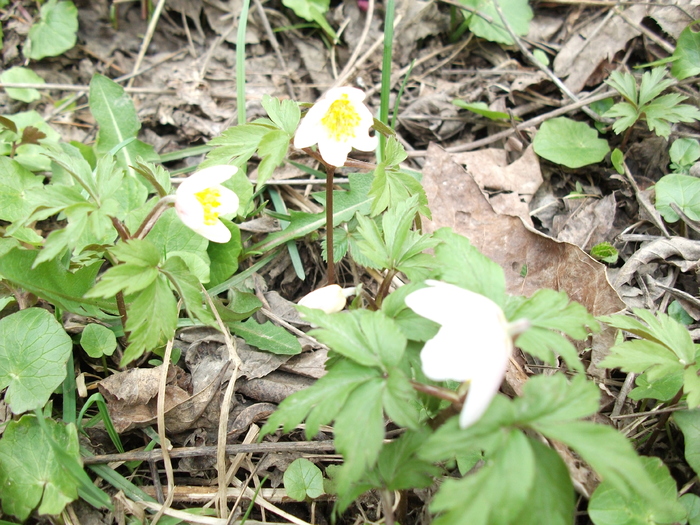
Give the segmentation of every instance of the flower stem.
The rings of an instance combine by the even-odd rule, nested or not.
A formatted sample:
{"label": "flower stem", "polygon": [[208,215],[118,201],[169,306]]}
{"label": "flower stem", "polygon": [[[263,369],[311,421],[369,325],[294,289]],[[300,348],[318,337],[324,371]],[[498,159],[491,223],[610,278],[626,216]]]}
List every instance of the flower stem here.
{"label": "flower stem", "polygon": [[327,275],[327,285],[335,284],[334,252],[333,247],[333,178],[335,170],[335,166],[326,165],[326,231]]}
{"label": "flower stem", "polygon": [[393,269],[387,271],[387,274],[384,278],[377,293],[376,300],[377,305],[380,306],[384,299],[388,294],[389,288],[391,284],[393,278],[397,273],[397,271]]}
{"label": "flower stem", "polygon": [[381,499],[385,525],[394,525],[395,523],[393,512],[393,496],[391,491],[387,489],[381,489]]}
{"label": "flower stem", "polygon": [[132,238],[143,239],[148,234],[155,224],[164,211],[165,212],[170,205],[174,203],[175,198],[174,195],[169,195],[160,199],[146,217]]}

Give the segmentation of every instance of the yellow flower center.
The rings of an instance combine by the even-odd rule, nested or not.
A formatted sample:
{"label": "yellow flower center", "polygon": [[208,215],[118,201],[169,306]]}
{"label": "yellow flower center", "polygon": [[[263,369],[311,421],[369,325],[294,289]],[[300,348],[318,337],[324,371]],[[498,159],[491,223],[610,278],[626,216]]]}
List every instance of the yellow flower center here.
{"label": "yellow flower center", "polygon": [[356,110],[354,105],[349,99],[347,94],[343,94],[339,99],[334,101],[330,106],[327,112],[321,120],[322,125],[327,129],[331,138],[338,142],[343,141],[356,136],[356,129],[362,119]]}
{"label": "yellow flower center", "polygon": [[221,204],[220,197],[221,199],[221,192],[216,188],[208,188],[198,192],[194,193],[194,195],[201,204],[204,210],[204,223],[209,226],[213,225],[217,222],[219,214],[217,211]]}

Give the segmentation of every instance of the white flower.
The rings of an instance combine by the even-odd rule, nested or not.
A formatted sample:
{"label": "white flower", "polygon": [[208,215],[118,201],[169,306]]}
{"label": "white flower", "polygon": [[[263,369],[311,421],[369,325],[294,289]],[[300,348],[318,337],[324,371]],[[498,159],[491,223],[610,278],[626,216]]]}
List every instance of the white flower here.
{"label": "white flower", "polygon": [[218,216],[235,213],[239,206],[239,200],[235,192],[222,186],[221,183],[233,176],[237,171],[237,167],[226,165],[222,165],[206,168],[193,174],[180,184],[175,195],[175,210],[184,224],[199,234],[211,241],[224,244],[230,240],[231,234],[227,227],[219,220]]}
{"label": "white flower", "polygon": [[426,342],[420,354],[423,371],[428,378],[436,381],[453,380],[470,382],[467,398],[460,415],[460,427],[466,428],[474,423],[483,415],[502,383],[513,346],[508,323],[501,308],[489,299],[481,295],[447,283],[427,280],[428,287],[410,293],[405,299],[406,304],[415,312],[441,325],[440,329],[434,338]]}
{"label": "white flower", "polygon": [[328,314],[339,312],[344,309],[347,297],[355,293],[355,288],[342,289],[338,284],[333,284],[315,290],[306,295],[299,300],[298,304],[310,308],[319,309]]}
{"label": "white flower", "polygon": [[377,148],[378,141],[377,136],[369,136],[369,130],[373,123],[372,114],[363,102],[365,95],[363,91],[350,87],[341,87],[331,89],[311,108],[301,122],[294,138],[294,146],[298,148],[305,148],[317,144],[319,152],[324,161],[333,166],[344,166],[348,155],[353,147],[362,151],[372,151]]}

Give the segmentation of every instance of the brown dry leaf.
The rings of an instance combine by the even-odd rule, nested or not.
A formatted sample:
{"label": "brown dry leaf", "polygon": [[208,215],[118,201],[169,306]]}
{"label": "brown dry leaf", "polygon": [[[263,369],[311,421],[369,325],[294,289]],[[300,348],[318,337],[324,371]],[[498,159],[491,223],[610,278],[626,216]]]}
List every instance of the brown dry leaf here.
{"label": "brown dry leaf", "polygon": [[419,45],[427,37],[447,33],[450,28],[450,15],[446,12],[441,12],[438,8],[437,2],[431,1],[414,0],[407,2],[400,2],[397,11],[397,16],[402,16],[401,21],[395,29],[395,48],[394,59],[400,64],[406,64],[410,62],[410,57]]}
{"label": "brown dry leaf", "polygon": [[520,218],[497,213],[481,191],[469,172],[453,161],[451,155],[435,144],[430,144],[423,173],[423,182],[433,216],[433,221],[426,221],[425,230],[431,232],[446,226],[470,239],[473,245],[500,265],[505,271],[507,289],[509,293],[528,296],[543,287],[567,292],[570,298],[583,304],[594,315],[605,315],[622,310],[625,306],[607,279],[605,266],[594,260],[576,246],[557,241],[526,226]]}
{"label": "brown dry leaf", "polygon": [[[156,422],[158,386],[163,365],[151,369],[138,368],[114,374],[98,383],[98,388],[107,401],[111,418],[118,433],[150,425]],[[191,429],[197,419],[205,409],[220,386],[226,367],[202,390],[192,396],[183,388],[184,370],[172,365],[169,370],[165,393],[165,421],[168,432],[178,433]]]}
{"label": "brown dry leaf", "polygon": [[567,209],[566,213],[554,217],[553,227],[555,236],[558,240],[576,245],[588,252],[594,246],[605,241],[609,242],[614,238],[613,225],[616,209],[616,201],[613,193],[601,199],[588,198],[584,199],[564,199]]}
{"label": "brown dry leaf", "polygon": [[695,20],[700,19],[700,4],[695,0],[675,0],[669,5],[660,5],[656,4],[651,7],[649,16],[654,19],[665,32],[677,39],[682,31],[684,29]]}
{"label": "brown dry leaf", "polygon": [[291,395],[312,385],[315,380],[292,374],[276,371],[262,378],[257,379],[243,380],[239,379],[236,383],[236,391],[250,398],[260,401],[278,404]]}
{"label": "brown dry leaf", "polygon": [[614,282],[616,287],[629,282],[634,274],[641,266],[656,260],[663,260],[678,267],[684,272],[693,271],[698,268],[700,257],[700,241],[688,239],[683,237],[673,237],[669,238],[661,238],[643,246],[620,268],[615,277]]}
{"label": "brown dry leaf", "polygon": [[[618,16],[614,14],[602,21],[598,18],[592,19],[590,23],[580,31],[574,33],[561,49],[555,58],[553,63],[554,73],[561,78],[566,78],[565,83],[574,93],[578,93],[585,86],[587,81],[603,61],[612,59],[617,52],[624,49],[629,40],[639,35],[640,31]],[[647,13],[647,5],[634,5],[623,11],[624,16],[631,22],[638,25]]]}

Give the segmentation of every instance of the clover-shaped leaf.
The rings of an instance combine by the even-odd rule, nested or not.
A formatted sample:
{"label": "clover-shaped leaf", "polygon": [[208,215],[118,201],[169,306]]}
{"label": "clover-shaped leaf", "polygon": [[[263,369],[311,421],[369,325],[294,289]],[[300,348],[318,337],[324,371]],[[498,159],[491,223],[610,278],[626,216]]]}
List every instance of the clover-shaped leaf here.
{"label": "clover-shaped leaf", "polygon": [[71,339],[48,311],[40,308],[30,308],[15,313],[0,320],[0,390],[7,388],[5,399],[13,413],[17,414],[43,407],[51,394],[62,382],[66,375],[66,363],[72,348]]}
{"label": "clover-shaped leaf", "polygon": [[284,474],[284,485],[288,495],[293,499],[300,501],[304,501],[307,497],[313,499],[318,497],[324,494],[323,481],[323,476],[321,470],[310,461],[304,458],[299,458],[290,464]]}
{"label": "clover-shaped leaf", "polygon": [[560,117],[544,122],[535,138],[533,145],[535,152],[540,156],[552,162],[564,165],[570,168],[576,168],[601,161],[610,150],[607,141],[598,138],[598,133],[585,123],[572,120],[565,117]]}

